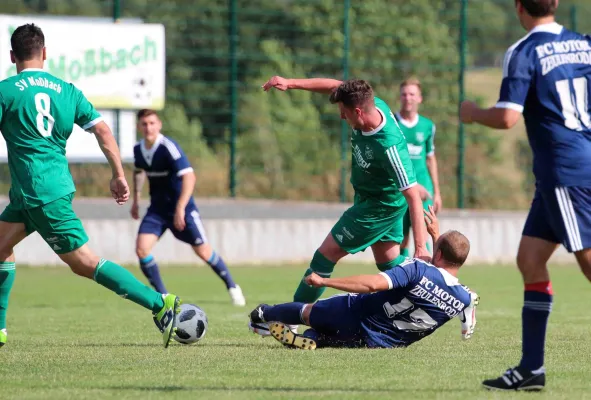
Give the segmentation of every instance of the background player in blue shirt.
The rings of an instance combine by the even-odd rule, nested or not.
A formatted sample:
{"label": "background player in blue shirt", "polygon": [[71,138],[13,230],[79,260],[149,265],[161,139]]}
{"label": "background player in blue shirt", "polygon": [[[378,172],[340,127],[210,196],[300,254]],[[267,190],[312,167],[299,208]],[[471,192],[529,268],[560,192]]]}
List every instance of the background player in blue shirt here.
{"label": "background player in blue shirt", "polygon": [[[456,316],[462,320],[462,336],[466,339],[471,337],[476,323],[475,308],[478,303],[478,296],[459,283],[456,274],[467,258],[470,246],[468,239],[458,231],[450,231],[439,237],[438,224],[432,206],[426,217],[428,229],[434,240],[433,264],[417,259],[408,259],[400,265],[375,275],[365,275],[340,278],[324,278],[312,273],[305,282],[314,287],[330,287],[352,293],[334,296],[311,304],[295,302],[270,306],[262,303],[250,313],[250,324],[268,323],[272,336],[287,346],[305,349],[314,349],[318,347],[375,347],[382,348],[405,347],[427,336]],[[296,324],[303,323],[311,328],[302,335],[294,334],[286,324]]]}
{"label": "background player in blue shirt", "polygon": [[137,115],[138,127],[144,138],[134,147],[135,166],[133,202],[130,215],[135,219],[139,219],[139,201],[143,184],[147,175],[150,189],[150,205],[141,223],[136,243],[136,251],[142,271],[154,288],[161,293],[168,293],[162,281],[157,263],[151,253],[153,247],[168,228],[176,238],[190,245],[198,256],[210,266],[225,283],[234,305],[245,306],[245,299],[240,287],[234,282],[228,269],[221,257],[214,251],[208,242],[198,209],[193,198],[196,177],[188,159],[178,144],[173,140],[161,134],[162,123],[154,110],[140,110]]}
{"label": "background player in blue shirt", "polygon": [[545,332],[552,305],[552,291],[547,262],[560,243],[574,254],[584,274],[591,280],[591,160],[591,124],[589,94],[591,87],[591,38],[568,30],[555,22],[554,16],[559,0],[516,0],[516,9],[521,24],[529,34],[509,48],[505,57],[499,102],[492,108],[482,109],[471,102],[463,102],[459,116],[464,123],[474,122],[498,129],[507,129],[513,126],[523,113],[529,142],[533,152],[533,170],[536,180],[536,190],[524,228],[517,258],[517,263],[525,284],[524,303],[522,314],[523,336],[521,363],[516,367],[509,369],[502,377],[482,382],[486,388],[509,390],[541,390],[545,384],[544,353]]}

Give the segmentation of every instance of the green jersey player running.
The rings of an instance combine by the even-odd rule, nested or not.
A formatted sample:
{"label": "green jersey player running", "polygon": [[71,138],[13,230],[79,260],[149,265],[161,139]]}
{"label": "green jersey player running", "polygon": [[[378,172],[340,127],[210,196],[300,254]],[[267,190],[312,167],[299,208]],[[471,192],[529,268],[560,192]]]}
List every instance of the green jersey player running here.
{"label": "green jersey player running", "polygon": [[75,188],[66,157],[66,142],[76,124],[94,134],[112,169],[110,188],[113,197],[118,204],[124,204],[129,198],[129,188],[125,178],[117,144],[110,129],[84,95],[73,85],[43,71],[46,54],[44,34],[40,28],[30,23],[17,28],[12,35],[10,56],[17,69],[17,75],[0,81],[0,129],[7,145],[11,184],[9,196],[10,202],[0,216],[0,347],[7,341],[6,318],[9,296],[15,277],[15,259],[13,248],[32,232],[38,232],[55,253],[78,275],[91,279],[110,290],[152,311],[156,325],[162,331],[164,347],[168,346],[175,327],[174,316],[179,310],[180,299],[173,294],[162,295],[138,281],[130,272],[118,265],[94,254],[87,244],[88,238],[72,207]]}
{"label": "green jersey player running", "polygon": [[[415,175],[406,142],[388,105],[382,100],[374,96],[372,87],[364,80],[343,81],[322,78],[306,79],[286,79],[275,75],[263,87],[265,91],[275,88],[279,90],[299,89],[329,94],[331,103],[338,104],[341,116],[352,128],[351,146],[352,150],[351,183],[355,191],[353,205],[343,214],[314,255],[309,268],[300,282],[294,296],[294,302],[313,303],[322,295],[324,288],[310,286],[303,280],[313,272],[325,278],[332,274],[335,264],[348,254],[353,254],[371,247],[377,267],[383,271],[398,265],[403,258],[400,254],[400,243],[403,237],[403,217],[409,207],[415,241],[415,257],[430,261],[430,256],[426,248],[426,230],[423,218],[421,195],[422,186],[416,184]],[[251,321],[251,330],[262,335],[269,335],[268,327],[263,324],[254,326]]]}
{"label": "green jersey player running", "polygon": [[[418,184],[423,186],[429,195],[423,199],[424,210],[428,210],[428,205],[433,205],[435,213],[439,212],[442,206],[442,201],[439,188],[438,169],[434,143],[435,125],[430,119],[418,114],[419,107],[422,102],[421,82],[415,78],[409,78],[400,84],[400,98],[401,106],[400,110],[395,116],[400,128],[406,139],[411,160],[413,164]],[[411,220],[408,211],[405,216],[403,228],[404,238],[401,247],[401,254],[408,257],[408,243]]]}

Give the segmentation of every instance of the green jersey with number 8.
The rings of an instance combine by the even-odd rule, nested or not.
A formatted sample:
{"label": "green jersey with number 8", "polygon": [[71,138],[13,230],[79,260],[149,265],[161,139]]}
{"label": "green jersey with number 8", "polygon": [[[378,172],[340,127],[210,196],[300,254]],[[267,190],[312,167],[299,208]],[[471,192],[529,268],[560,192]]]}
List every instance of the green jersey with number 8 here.
{"label": "green jersey with number 8", "polygon": [[38,207],[75,192],[75,186],[69,170],[66,154],[66,143],[72,132],[75,124],[86,130],[100,122],[102,118],[92,105],[76,87],[40,69],[25,69],[21,73],[0,82],[0,130],[7,144],[9,169],[11,177],[10,200],[12,207],[18,209],[29,209]]}

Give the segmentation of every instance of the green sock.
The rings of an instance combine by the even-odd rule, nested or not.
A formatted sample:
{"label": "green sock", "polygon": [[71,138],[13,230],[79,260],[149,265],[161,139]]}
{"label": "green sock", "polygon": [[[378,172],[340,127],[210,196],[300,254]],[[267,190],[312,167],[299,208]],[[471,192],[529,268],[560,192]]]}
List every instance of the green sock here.
{"label": "green sock", "polygon": [[386,263],[376,264],[379,270],[383,272],[390,269],[395,267],[402,263],[407,257],[406,257],[401,254],[394,259]]}
{"label": "green sock", "polygon": [[330,276],[334,269],[335,263],[325,258],[320,252],[316,251],[310,265],[300,283],[294,295],[294,302],[312,303],[319,299],[326,288],[316,288],[308,285],[303,281],[307,276],[314,272],[323,277],[330,277]]}
{"label": "green sock", "polygon": [[143,284],[132,274],[121,266],[107,260],[101,259],[95,271],[94,280],[101,285],[116,293],[120,296],[128,299],[156,313],[160,311],[164,305],[162,295],[149,287]]}
{"label": "green sock", "polygon": [[410,256],[409,255],[409,249],[407,248],[401,248],[400,251],[400,255],[406,257]]}
{"label": "green sock", "polygon": [[15,276],[15,262],[0,262],[0,329],[5,329],[7,325],[6,324],[6,317],[9,299],[10,292],[14,282]]}

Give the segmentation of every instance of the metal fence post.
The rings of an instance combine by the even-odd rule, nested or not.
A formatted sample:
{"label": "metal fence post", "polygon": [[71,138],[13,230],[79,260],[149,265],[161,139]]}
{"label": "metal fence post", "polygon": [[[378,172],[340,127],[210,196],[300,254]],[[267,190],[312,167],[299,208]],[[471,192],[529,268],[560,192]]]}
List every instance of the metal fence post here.
{"label": "metal fence post", "polygon": [[[115,139],[119,146],[121,145],[120,141],[120,117],[121,109],[114,109],[114,117],[113,128]],[[118,23],[121,15],[121,0],[113,0],[113,7],[112,14],[114,23]]]}
{"label": "metal fence post", "polygon": [[237,88],[238,82],[238,63],[237,59],[238,31],[237,8],[237,0],[229,0],[229,17],[230,21],[229,32],[229,56],[230,60],[229,77],[229,85],[230,107],[231,113],[229,151],[230,149],[229,168],[229,189],[230,197],[236,197],[236,144],[237,136],[238,114]]}
{"label": "metal fence post", "polygon": [[[460,64],[458,80],[459,98],[460,105],[465,97],[465,80],[467,32],[467,0],[461,0],[460,13],[460,25],[459,50]],[[464,195],[465,173],[464,169],[465,147],[465,138],[464,125],[459,121],[458,128],[458,154],[457,177],[457,207],[461,209],[464,208]]]}
{"label": "metal fence post", "polygon": [[[347,155],[348,151],[348,140],[349,128],[346,121],[341,121],[341,159],[340,182],[340,186],[339,190],[340,194],[340,200],[342,203],[346,202],[347,168],[346,165],[348,159]],[[349,51],[350,33],[349,22],[350,0],[345,0],[344,3],[343,31],[344,35],[343,52],[343,58],[342,62],[343,68],[343,79],[347,81],[349,73]]]}
{"label": "metal fence post", "polygon": [[570,9],[570,20],[571,30],[575,32],[578,32],[578,26],[577,11],[577,7],[576,5],[572,5]]}

